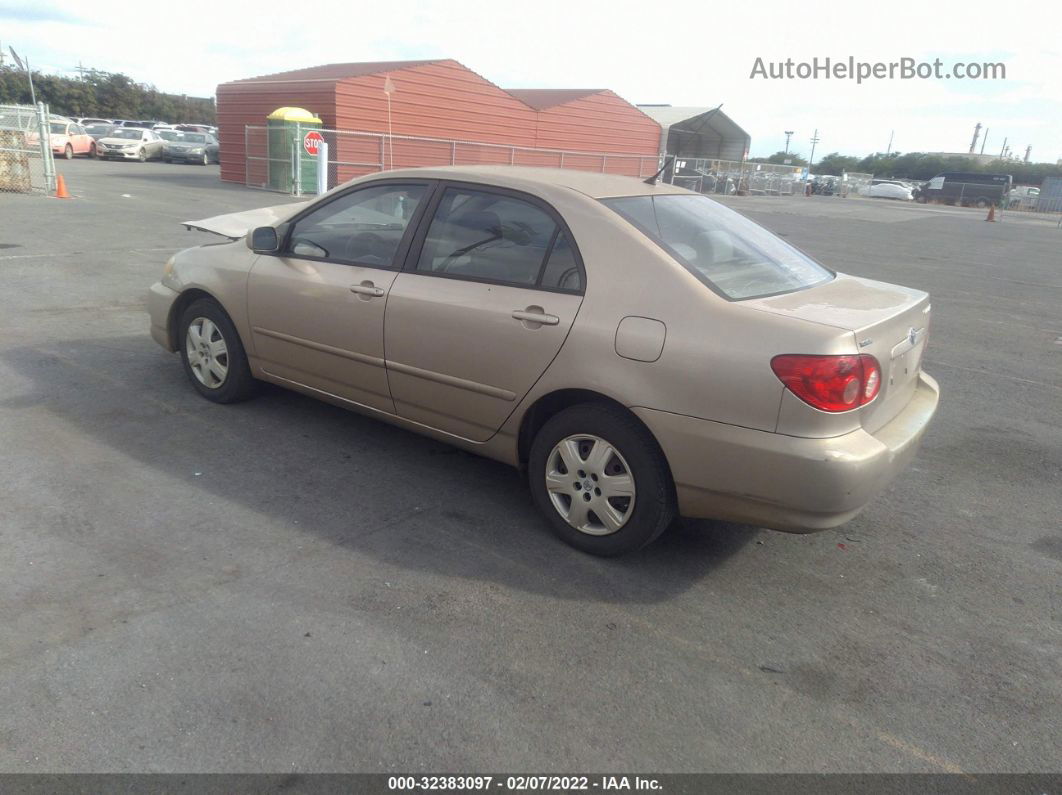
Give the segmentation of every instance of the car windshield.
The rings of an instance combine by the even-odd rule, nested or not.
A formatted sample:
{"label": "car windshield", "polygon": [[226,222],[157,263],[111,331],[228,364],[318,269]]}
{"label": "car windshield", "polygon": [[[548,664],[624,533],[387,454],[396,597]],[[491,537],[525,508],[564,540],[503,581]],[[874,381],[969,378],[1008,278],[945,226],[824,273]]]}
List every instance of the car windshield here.
{"label": "car windshield", "polygon": [[67,123],[60,123],[52,122],[50,126],[51,133],[54,134],[65,135],[67,131]]}
{"label": "car windshield", "polygon": [[109,132],[112,129],[110,125],[92,125],[86,128],[86,129],[89,134],[101,134]]}
{"label": "car windshield", "polygon": [[739,300],[799,290],[830,280],[834,274],[801,252],[750,220],[704,196],[680,194],[604,199],[602,203],[618,213],[660,246],[713,290],[732,300]]}
{"label": "car windshield", "polygon": [[143,132],[143,130],[138,128],[124,128],[115,131],[112,137],[127,139],[140,140]]}
{"label": "car windshield", "polygon": [[207,143],[205,135],[193,133],[184,133],[182,140],[189,143],[203,144]]}
{"label": "car windshield", "polygon": [[167,141],[177,141],[182,140],[182,134],[172,130],[161,130],[156,132],[160,137]]}

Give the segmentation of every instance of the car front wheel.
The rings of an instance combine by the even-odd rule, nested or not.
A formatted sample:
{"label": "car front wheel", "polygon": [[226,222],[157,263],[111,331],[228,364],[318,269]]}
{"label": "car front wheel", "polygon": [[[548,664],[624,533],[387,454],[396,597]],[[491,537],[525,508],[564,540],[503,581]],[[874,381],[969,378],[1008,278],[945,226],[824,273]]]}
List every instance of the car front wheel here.
{"label": "car front wheel", "polygon": [[566,409],[548,420],[532,442],[529,465],[530,486],[536,504],[561,538],[582,551],[599,556],[616,556],[636,550],[656,539],[671,523],[677,514],[674,488],[665,457],[651,434],[633,415],[621,408],[605,404],[582,404]]}
{"label": "car front wheel", "polygon": [[256,386],[241,341],[231,320],[218,303],[211,299],[199,299],[190,304],[181,314],[179,348],[184,369],[192,384],[203,397],[218,403],[230,403],[244,400],[252,396]]}
{"label": "car front wheel", "polygon": [[67,144],[64,150],[64,158],[70,161],[73,157],[73,150],[71,145]]}

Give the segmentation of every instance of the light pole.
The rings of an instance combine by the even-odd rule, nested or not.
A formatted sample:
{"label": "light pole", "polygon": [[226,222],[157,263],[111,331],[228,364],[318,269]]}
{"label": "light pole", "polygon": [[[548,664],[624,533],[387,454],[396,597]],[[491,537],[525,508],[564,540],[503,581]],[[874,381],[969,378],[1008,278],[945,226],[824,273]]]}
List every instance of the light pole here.
{"label": "light pole", "polygon": [[810,141],[812,145],[811,153],[808,164],[809,173],[814,161],[815,146],[820,140],[818,133],[817,128],[816,128]]}
{"label": "light pole", "polygon": [[794,131],[784,131],[786,138],[785,150],[785,154],[788,155],[789,146],[791,137],[794,133]]}

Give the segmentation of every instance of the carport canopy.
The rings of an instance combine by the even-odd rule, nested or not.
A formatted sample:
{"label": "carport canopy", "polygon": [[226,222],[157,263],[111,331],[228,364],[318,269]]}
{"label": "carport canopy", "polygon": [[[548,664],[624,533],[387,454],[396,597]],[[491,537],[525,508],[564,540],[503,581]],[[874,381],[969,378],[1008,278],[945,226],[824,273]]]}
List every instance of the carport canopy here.
{"label": "carport canopy", "polygon": [[674,155],[680,157],[743,161],[749,149],[751,139],[749,135],[717,107],[677,107],[653,104],[636,106],[661,126],[660,154]]}

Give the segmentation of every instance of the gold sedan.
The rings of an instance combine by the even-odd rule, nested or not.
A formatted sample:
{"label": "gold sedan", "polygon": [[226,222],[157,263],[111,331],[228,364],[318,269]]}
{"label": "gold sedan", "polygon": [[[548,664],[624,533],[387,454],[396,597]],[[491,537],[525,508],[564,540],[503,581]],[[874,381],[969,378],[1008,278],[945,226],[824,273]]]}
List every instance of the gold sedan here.
{"label": "gold sedan", "polygon": [[179,252],[150,291],[151,334],[166,350],[178,352],[193,387],[208,400],[226,404],[250,397],[259,381],[272,382],[525,469],[534,500],[559,536],[588,553],[615,556],[652,542],[678,515],[731,520],[797,532],[833,527],[853,518],[910,462],[938,403],[938,386],[921,368],[929,328],[930,300],[925,292],[833,272],[747,219],[704,196],[653,181],[567,170],[483,166],[400,170],[352,181],[310,202],[186,222],[232,240]]}

